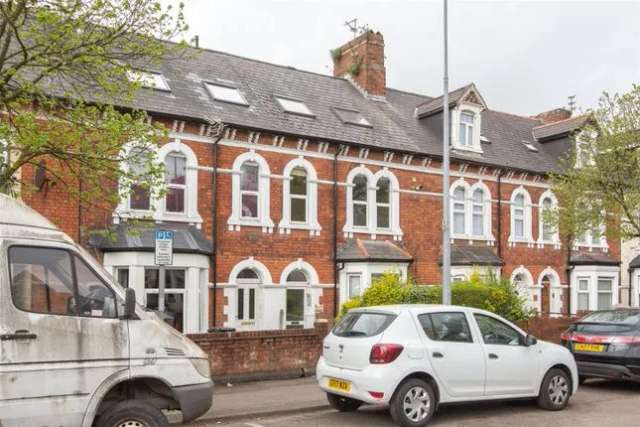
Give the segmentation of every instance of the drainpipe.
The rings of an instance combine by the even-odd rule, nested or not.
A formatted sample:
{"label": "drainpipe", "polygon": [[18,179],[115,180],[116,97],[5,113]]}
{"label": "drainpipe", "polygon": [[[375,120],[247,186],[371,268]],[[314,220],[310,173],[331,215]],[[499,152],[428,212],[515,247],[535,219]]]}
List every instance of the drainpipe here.
{"label": "drainpipe", "polygon": [[213,319],[212,324],[212,328],[216,328],[217,312],[217,248],[218,250],[217,239],[218,220],[217,216],[218,194],[218,189],[217,185],[218,181],[218,150],[219,142],[222,138],[224,133],[224,125],[223,127],[213,144],[213,162],[212,185],[212,203],[211,207],[213,217],[212,218],[212,247],[213,245],[212,262],[213,306],[212,313]]}
{"label": "drainpipe", "polygon": [[632,281],[632,269],[630,268],[628,268],[629,281],[628,284],[628,303],[629,307],[632,307],[632,294],[633,296],[632,290],[633,286]]}
{"label": "drainpipe", "polygon": [[571,309],[572,311],[571,302],[572,291],[571,284],[571,273],[573,268],[570,263],[571,257],[571,248],[573,239],[570,239],[570,243],[567,246],[567,255],[566,260],[567,266],[566,270],[567,278],[567,289],[568,293],[567,300],[567,315],[571,317]]}
{"label": "drainpipe", "polygon": [[497,252],[498,256],[502,261],[502,212],[501,189],[501,182],[503,174],[502,169],[498,174],[497,179],[497,199],[498,211],[497,234],[498,234],[497,241]]}
{"label": "drainpipe", "polygon": [[333,160],[333,198],[332,202],[333,206],[333,234],[332,239],[333,249],[334,285],[333,308],[333,317],[337,317],[338,303],[338,281],[339,271],[337,257],[337,181],[337,159],[339,150],[337,148]]}

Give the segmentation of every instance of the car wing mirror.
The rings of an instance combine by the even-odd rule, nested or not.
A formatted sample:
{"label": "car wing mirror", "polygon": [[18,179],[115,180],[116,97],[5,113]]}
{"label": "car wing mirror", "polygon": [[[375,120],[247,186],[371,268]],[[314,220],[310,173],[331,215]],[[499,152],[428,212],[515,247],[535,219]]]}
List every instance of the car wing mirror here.
{"label": "car wing mirror", "polygon": [[524,340],[524,345],[527,347],[533,346],[537,344],[537,338],[534,336],[530,334],[527,334]]}
{"label": "car wing mirror", "polygon": [[131,319],[135,318],[136,299],[135,292],[134,288],[126,288],[125,291],[124,314],[124,319]]}

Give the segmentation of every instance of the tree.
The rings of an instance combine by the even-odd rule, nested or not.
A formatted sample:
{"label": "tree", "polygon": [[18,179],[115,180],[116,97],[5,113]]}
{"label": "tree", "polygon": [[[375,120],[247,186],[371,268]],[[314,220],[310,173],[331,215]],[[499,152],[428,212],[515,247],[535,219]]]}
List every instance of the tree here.
{"label": "tree", "polygon": [[[0,122],[0,192],[11,193],[33,189],[34,180],[25,180],[19,172],[27,167],[38,171],[47,185],[58,185],[85,205],[113,205],[126,196],[134,184],[154,194],[162,191],[162,170],[153,157],[154,148],[165,134],[164,130],[150,124],[145,113],[131,107],[135,95],[143,83],[144,75],[139,70],[149,69],[168,57],[185,54],[184,43],[175,44],[164,41],[180,36],[186,29],[181,4],[175,9],[162,7],[158,1],[148,0],[7,0],[0,2],[0,108],[3,113]],[[125,143],[130,146],[128,150],[122,149]],[[123,191],[115,191],[120,183]],[[136,165],[128,168],[121,165]]]}
{"label": "tree", "polygon": [[575,240],[587,233],[600,234],[602,225],[606,224],[606,236],[625,240],[640,237],[640,139],[638,133],[640,129],[640,85],[634,85],[629,93],[610,95],[604,92],[597,108],[589,112],[589,119],[583,128],[574,138],[574,146],[570,153],[562,162],[562,172],[552,175],[550,181],[561,207],[555,212],[549,214],[545,220],[558,226],[560,234],[570,247]]}

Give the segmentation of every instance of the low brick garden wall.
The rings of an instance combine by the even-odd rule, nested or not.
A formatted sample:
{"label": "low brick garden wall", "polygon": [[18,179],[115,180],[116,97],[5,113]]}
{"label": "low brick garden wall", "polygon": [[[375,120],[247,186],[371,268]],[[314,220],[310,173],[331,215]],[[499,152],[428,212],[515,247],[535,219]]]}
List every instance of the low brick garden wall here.
{"label": "low brick garden wall", "polygon": [[276,330],[268,331],[234,332],[222,332],[188,335],[191,339],[203,349],[209,356],[213,378],[221,382],[244,381],[306,376],[314,374],[316,364],[322,349],[322,342],[329,330],[329,322],[318,322],[313,329]]}
{"label": "low brick garden wall", "polygon": [[[329,330],[329,322],[317,322],[313,329],[237,332],[222,332],[190,335],[189,337],[203,349],[209,356],[214,381],[229,382],[298,377],[314,374],[317,361],[322,350],[322,342]],[[577,317],[557,317],[540,316],[531,319],[526,325],[522,325],[523,329],[542,340],[559,343],[560,335],[572,322],[576,321]]]}

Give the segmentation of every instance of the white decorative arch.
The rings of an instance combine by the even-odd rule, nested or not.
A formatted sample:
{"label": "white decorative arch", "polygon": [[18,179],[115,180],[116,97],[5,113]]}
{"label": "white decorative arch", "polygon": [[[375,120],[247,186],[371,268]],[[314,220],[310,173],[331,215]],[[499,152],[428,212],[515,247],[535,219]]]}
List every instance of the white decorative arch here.
{"label": "white decorative arch", "polygon": [[302,270],[306,273],[309,280],[308,285],[315,285],[319,284],[319,277],[315,269],[312,265],[300,258],[299,259],[289,264],[282,272],[280,279],[280,284],[286,285],[288,275],[293,271],[298,269]]}
{"label": "white decorative arch", "polygon": [[[548,311],[553,315],[559,315],[562,309],[562,292],[561,288],[563,288],[560,277],[556,270],[549,266],[548,265],[540,274],[538,278],[538,286],[540,291],[542,292],[544,287],[543,284],[544,277],[550,277],[550,283],[548,291],[549,301]],[[543,303],[540,300],[540,305]]]}
{"label": "white decorative arch", "polygon": [[538,278],[538,286],[543,287],[542,282],[545,277],[549,277],[551,280],[551,287],[561,287],[561,282],[559,274],[552,267],[548,266],[541,272]]}
{"label": "white decorative arch", "polygon": [[[262,231],[270,233],[273,232],[274,224],[270,217],[270,169],[268,164],[264,158],[253,150],[251,150],[236,157],[232,170],[232,212],[227,222],[230,230],[239,230],[241,226],[253,226],[262,227]],[[241,214],[240,180],[241,174],[241,166],[247,161],[251,161],[256,162],[259,166],[258,205],[258,219],[243,218]]]}
{"label": "white decorative arch", "polygon": [[[453,238],[468,238],[470,234],[470,221],[469,202],[471,186],[462,178],[458,178],[450,187],[450,221]],[[454,198],[455,191],[461,187],[464,191],[464,233],[460,234],[455,231],[454,223],[455,213],[454,206],[456,202]]]}
{"label": "white decorative arch", "polygon": [[[318,221],[318,216],[317,212],[318,208],[317,193],[318,180],[316,171],[312,163],[300,156],[288,162],[284,169],[283,174],[284,178],[283,183],[283,205],[282,218],[278,226],[280,233],[290,233],[290,229],[304,229],[309,230],[311,235],[319,235],[322,228]],[[290,177],[293,170],[299,167],[305,169],[307,176],[307,221],[303,224],[291,222],[290,207],[291,200],[290,197]]]}
{"label": "white decorative arch", "polygon": [[250,257],[236,264],[232,269],[229,275],[228,283],[233,284],[237,283],[237,277],[240,272],[245,269],[249,268],[255,271],[259,275],[260,279],[260,284],[265,285],[269,285],[273,283],[271,274],[268,269],[264,264],[256,260],[252,257]]}
{"label": "white decorative arch", "polygon": [[[343,231],[346,237],[352,237],[354,232],[370,232],[372,228],[373,213],[371,208],[372,198],[375,198],[374,175],[370,170],[363,165],[359,165],[359,166],[351,170],[347,176],[346,207],[346,219]],[[367,179],[367,227],[354,227],[353,222],[353,179],[359,175],[364,175]]]}
{"label": "white decorative arch", "polygon": [[374,233],[378,233],[380,229],[377,225],[376,200],[377,184],[380,178],[385,178],[389,179],[390,187],[390,196],[390,229],[394,236],[394,240],[401,240],[403,234],[400,225],[400,200],[399,183],[397,177],[389,169],[385,167],[374,174],[372,179],[373,193],[373,197],[370,198],[370,206],[372,206],[369,210],[373,215],[373,220],[371,223],[374,228]]}
{"label": "white decorative arch", "polygon": [[[523,242],[531,245],[533,244],[532,229],[532,204],[529,192],[521,185],[512,191],[510,202],[510,235],[508,240],[511,245],[515,244],[517,242]],[[518,195],[522,195],[524,198],[524,237],[519,237],[515,236],[515,220],[514,216],[515,206],[515,200]]]}
{"label": "white decorative arch", "polygon": [[[471,185],[462,178],[458,178],[450,187],[450,205],[451,224],[453,224],[454,216],[454,210],[453,208],[455,201],[453,197],[455,192],[459,188],[463,188],[465,192],[465,198],[464,202],[465,210],[465,232],[462,234],[454,233],[454,238],[487,240],[491,245],[495,240],[492,231],[491,206],[491,192],[487,185],[482,181],[478,181]],[[476,190],[480,190],[484,193],[483,212],[483,235],[475,235],[473,232],[473,195]]]}
{"label": "white decorative arch", "polygon": [[526,281],[516,286],[516,292],[525,299],[526,307],[535,309],[540,313],[541,296],[540,287],[535,284],[533,277],[529,270],[522,265],[513,270],[510,277],[510,281],[513,285],[517,275],[522,275]]}
{"label": "white decorative arch", "polygon": [[197,157],[189,146],[177,139],[172,142],[165,144],[158,150],[157,159],[160,164],[164,163],[166,156],[175,152],[182,154],[186,160],[185,181],[186,185],[185,192],[185,209],[184,213],[167,212],[164,200],[155,200],[154,204],[157,212],[162,212],[164,219],[177,220],[185,217],[198,220],[196,222],[203,222],[198,212],[198,182],[197,184],[198,174],[197,170],[198,164]]}
{"label": "white decorative arch", "polygon": [[551,209],[558,209],[558,201],[555,195],[551,190],[548,189],[541,194],[538,203],[538,240],[537,240],[540,245],[546,244],[553,244],[559,246],[560,240],[559,233],[557,227],[554,232],[551,240],[545,240],[543,230],[544,227],[543,202],[547,199],[551,201]]}

